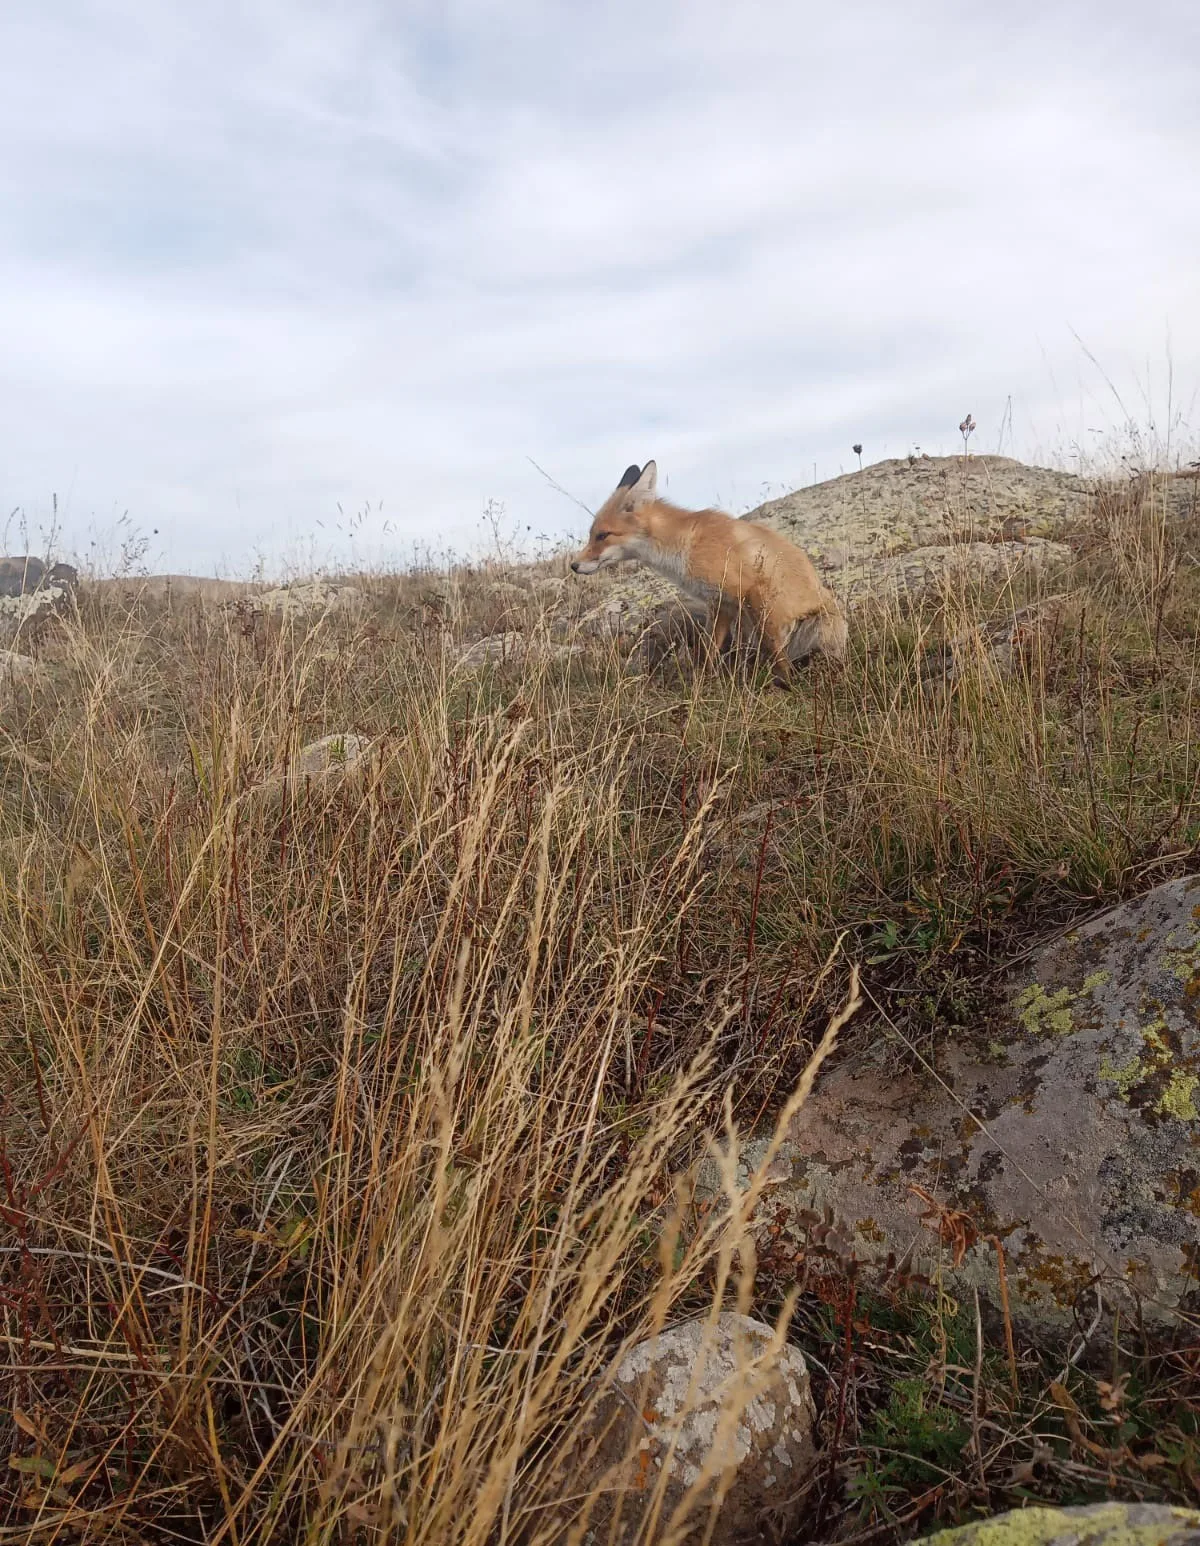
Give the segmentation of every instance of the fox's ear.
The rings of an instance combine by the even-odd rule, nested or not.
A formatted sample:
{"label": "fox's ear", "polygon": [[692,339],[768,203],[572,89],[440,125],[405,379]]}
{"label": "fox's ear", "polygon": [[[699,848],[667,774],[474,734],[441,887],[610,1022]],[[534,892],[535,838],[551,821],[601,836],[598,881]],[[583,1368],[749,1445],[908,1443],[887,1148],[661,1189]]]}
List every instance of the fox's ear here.
{"label": "fox's ear", "polygon": [[622,475],[617,486],[619,488],[631,488],[637,483],[641,475],[641,470],[637,464],[631,464]]}
{"label": "fox's ear", "polygon": [[645,465],[637,478],[631,486],[631,491],[637,503],[647,502],[655,497],[656,491],[656,463],[651,459]]}

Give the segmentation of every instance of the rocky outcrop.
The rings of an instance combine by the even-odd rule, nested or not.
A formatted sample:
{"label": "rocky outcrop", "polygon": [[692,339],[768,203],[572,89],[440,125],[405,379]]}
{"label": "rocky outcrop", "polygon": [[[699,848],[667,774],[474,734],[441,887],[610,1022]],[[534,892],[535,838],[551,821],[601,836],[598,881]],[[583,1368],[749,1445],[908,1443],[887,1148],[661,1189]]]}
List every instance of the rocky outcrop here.
{"label": "rocky outcrop", "polygon": [[997,456],[943,457],[916,456],[885,461],[765,503],[742,518],[773,526],[808,552],[830,586],[852,604],[870,597],[917,597],[952,580],[990,583],[1026,572],[1038,572],[1069,559],[1071,549],[1055,538],[1083,521],[1092,507],[1093,483],[1077,476]]}
{"label": "rocky outcrop", "polygon": [[[833,1230],[843,1252],[882,1268],[887,1262],[945,1282],[951,1292],[1001,1303],[1005,1289],[1014,1320],[1035,1334],[1060,1335],[1114,1311],[1169,1325],[1197,1301],[1200,1267],[1200,876],[1170,882],[1094,918],[1046,947],[1011,979],[993,1024],[977,1038],[937,1049],[937,1062],[912,1073],[897,1068],[898,1050],[876,1047],[824,1073],[774,1164],[767,1211],[775,1221],[782,1206],[787,1233],[802,1252],[813,1228]],[[701,1194],[715,1190],[715,1166],[701,1173]],[[762,1146],[749,1144],[744,1162],[753,1167]]]}
{"label": "rocky outcrop", "polygon": [[1095,483],[1074,474],[1033,466],[1002,456],[973,455],[945,457],[918,456],[890,459],[764,503],[743,518],[770,524],[808,551],[815,561],[834,571],[855,560],[871,561],[920,549],[965,543],[1054,537],[1086,517]]}
{"label": "rocky outcrop", "polygon": [[57,563],[49,567],[40,559],[31,555],[0,556],[0,597],[10,598],[32,594],[44,586],[58,586],[65,590],[74,588],[78,583],[78,571],[67,563]]}
{"label": "rocky outcrop", "polygon": [[42,560],[26,555],[0,558],[0,644],[10,642],[19,635],[26,637],[40,630],[47,620],[71,607],[78,580],[78,573],[72,566],[62,563],[47,567]]}
{"label": "rocky outcrop", "polygon": [[731,1546],[759,1529],[769,1515],[783,1528],[798,1523],[801,1486],[817,1461],[812,1432],[815,1414],[806,1366],[800,1351],[785,1344],[776,1348],[770,1326],[735,1312],[722,1312],[713,1324],[701,1318],[672,1328],[632,1348],[619,1362],[578,1443],[579,1465],[572,1473],[571,1493],[585,1497],[600,1489],[602,1501],[588,1519],[592,1540],[621,1542],[649,1538],[640,1533],[648,1520],[710,1527],[713,1546]]}
{"label": "rocky outcrop", "polygon": [[356,613],[362,609],[364,598],[361,591],[350,585],[341,585],[321,580],[309,580],[271,589],[249,599],[249,604],[254,610],[286,619],[299,620],[318,617],[327,613]]}
{"label": "rocky outcrop", "polygon": [[1037,574],[1069,561],[1071,553],[1067,544],[1037,537],[1020,540],[1007,540],[990,543],[977,541],[918,548],[904,554],[864,564],[858,571],[848,566],[840,577],[840,589],[853,601],[870,595],[882,598],[913,597],[938,590],[949,584],[995,584],[1023,573]]}
{"label": "rocky outcrop", "polygon": [[531,659],[546,661],[567,661],[580,652],[581,645],[553,641],[540,635],[530,635],[516,630],[508,630],[503,632],[485,636],[462,650],[458,657],[458,664],[469,670],[476,670],[485,666],[513,664]]}
{"label": "rocky outcrop", "polygon": [[1031,1507],[1014,1510],[924,1537],[925,1546],[1200,1546],[1200,1512],[1190,1509],[1143,1503],[1106,1502],[1098,1505],[1060,1508]]}

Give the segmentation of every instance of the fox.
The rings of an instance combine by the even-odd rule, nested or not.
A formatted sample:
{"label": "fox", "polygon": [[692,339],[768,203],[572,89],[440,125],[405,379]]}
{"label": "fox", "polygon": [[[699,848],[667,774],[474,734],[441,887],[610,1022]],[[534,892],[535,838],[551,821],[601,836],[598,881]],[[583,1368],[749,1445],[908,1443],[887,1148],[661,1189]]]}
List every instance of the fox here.
{"label": "fox", "polygon": [[[626,559],[635,559],[672,581],[687,599],[705,605],[709,615],[709,648],[719,657],[743,611],[749,615],[772,662],[772,681],[783,688],[793,681],[793,662],[819,653],[837,662],[845,658],[848,636],[846,620],[834,594],[821,583],[810,557],[776,530],[754,522],[738,520],[718,509],[688,511],[657,497],[657,464],[651,459],[642,468],[631,464],[593,518],[588,542],[569,565],[575,573],[588,576]],[[698,664],[705,647],[702,635],[695,650]]]}

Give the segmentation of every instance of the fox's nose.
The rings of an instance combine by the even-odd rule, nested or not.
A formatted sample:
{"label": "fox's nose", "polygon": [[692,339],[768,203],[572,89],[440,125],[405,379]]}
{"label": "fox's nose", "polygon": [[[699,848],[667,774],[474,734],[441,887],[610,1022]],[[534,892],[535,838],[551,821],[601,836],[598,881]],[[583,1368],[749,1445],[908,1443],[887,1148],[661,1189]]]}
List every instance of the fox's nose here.
{"label": "fox's nose", "polygon": [[570,565],[571,571],[578,573],[580,568],[579,561],[571,561]]}

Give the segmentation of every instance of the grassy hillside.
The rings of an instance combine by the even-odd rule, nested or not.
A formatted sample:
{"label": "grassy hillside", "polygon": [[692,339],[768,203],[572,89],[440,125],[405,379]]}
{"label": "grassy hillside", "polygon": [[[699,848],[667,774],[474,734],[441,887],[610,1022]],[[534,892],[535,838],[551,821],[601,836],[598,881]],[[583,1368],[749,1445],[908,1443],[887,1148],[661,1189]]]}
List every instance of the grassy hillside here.
{"label": "grassy hillside", "polygon": [[[1197,1501],[1200,1340],[1152,1344],[1130,1329],[1096,1371],[1070,1370],[1063,1411],[1061,1359],[979,1342],[967,1308],[921,1292],[882,1294],[832,1259],[755,1260],[741,1216],[696,1212],[680,1180],[709,1133],[769,1127],[792,1096],[824,1027],[861,997],[842,1038],[887,1036],[898,1061],[988,1010],[999,969],[1047,931],[1097,905],[1195,867],[1200,842],[1200,545],[1193,520],[1166,520],[1152,481],[1097,500],[1072,535],[1074,563],[1024,623],[1010,667],[968,638],[972,624],[1009,617],[1040,598],[965,583],[910,610],[867,603],[853,617],[851,659],[842,671],[818,667],[790,695],[723,673],[652,680],[630,674],[614,645],[469,672],[455,665],[462,645],[514,613],[532,628],[545,598],[514,602],[488,569],[361,580],[362,616],[331,615],[310,625],[224,608],[95,588],[77,619],[17,646],[39,655],[42,679],[15,686],[0,714],[0,1407],[11,1413],[0,1539],[429,1542],[565,1539],[545,1503],[570,1495],[572,1439],[618,1347],[714,1301],[793,1315],[792,1333],[811,1357],[828,1459],[814,1486],[812,1539],[901,1540],[934,1522],[1037,1497],[1122,1495]],[[320,735],[354,731],[373,749],[318,781],[288,775],[298,749]],[[963,636],[956,679],[948,685],[928,650]]]}

